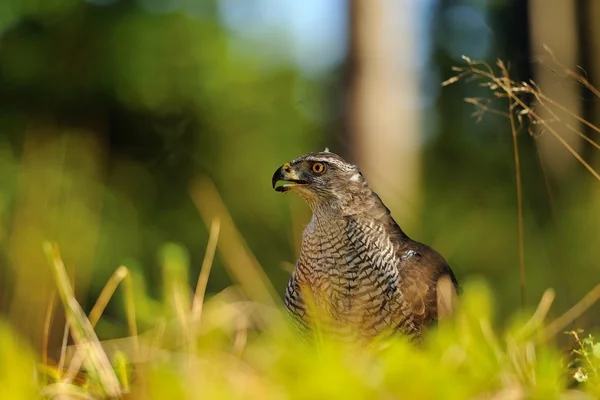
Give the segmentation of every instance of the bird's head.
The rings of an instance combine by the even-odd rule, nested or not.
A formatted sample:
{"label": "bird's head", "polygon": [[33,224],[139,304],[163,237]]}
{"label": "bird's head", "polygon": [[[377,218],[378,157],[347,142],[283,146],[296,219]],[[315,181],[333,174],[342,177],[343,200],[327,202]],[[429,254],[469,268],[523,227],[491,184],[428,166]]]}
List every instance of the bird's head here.
{"label": "bird's head", "polygon": [[[349,209],[360,200],[371,196],[360,196],[363,194],[372,193],[366,184],[364,177],[356,166],[348,163],[339,156],[326,150],[325,152],[311,153],[299,157],[283,165],[276,170],[272,178],[272,184],[277,192],[292,192],[297,194],[309,204],[313,210],[325,208]],[[281,180],[284,184],[276,186]]]}

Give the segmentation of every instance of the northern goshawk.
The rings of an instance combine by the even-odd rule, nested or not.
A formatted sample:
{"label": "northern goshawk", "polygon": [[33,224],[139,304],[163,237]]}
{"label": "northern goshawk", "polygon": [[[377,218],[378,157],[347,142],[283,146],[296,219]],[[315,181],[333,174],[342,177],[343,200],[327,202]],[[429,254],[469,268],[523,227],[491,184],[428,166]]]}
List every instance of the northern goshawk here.
{"label": "northern goshawk", "polygon": [[[359,169],[326,149],[322,152],[303,155],[281,166],[272,176],[272,185],[278,192],[293,192],[305,200],[312,209],[312,219],[304,230],[300,254],[286,289],[284,305],[306,326],[310,326],[317,314],[329,322],[325,325],[335,334],[354,335],[364,338],[372,338],[384,332],[399,332],[414,338],[420,338],[423,328],[438,318],[438,281],[445,275],[453,292],[458,286],[454,274],[442,256],[426,245],[412,240],[403,232],[377,194],[371,190]],[[288,182],[276,187],[278,181]]]}

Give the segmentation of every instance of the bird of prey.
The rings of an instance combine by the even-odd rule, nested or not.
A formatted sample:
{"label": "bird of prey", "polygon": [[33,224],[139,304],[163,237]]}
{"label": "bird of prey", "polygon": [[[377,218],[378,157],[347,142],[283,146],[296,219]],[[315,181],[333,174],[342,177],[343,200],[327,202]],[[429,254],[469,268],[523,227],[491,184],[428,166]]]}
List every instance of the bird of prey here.
{"label": "bird of prey", "polygon": [[[380,335],[398,332],[413,339],[420,339],[425,327],[438,319],[438,281],[445,276],[454,294],[458,286],[455,276],[443,257],[430,247],[411,239],[403,232],[377,194],[371,190],[358,168],[327,149],[323,152],[306,154],[286,163],[276,170],[272,178],[272,184],[276,191],[284,193],[290,192],[299,195],[312,209],[312,219],[303,232],[301,251],[285,291],[285,306],[305,328],[315,324],[317,318],[328,321],[326,326],[331,334],[370,339]],[[282,180],[285,184],[276,186]]]}

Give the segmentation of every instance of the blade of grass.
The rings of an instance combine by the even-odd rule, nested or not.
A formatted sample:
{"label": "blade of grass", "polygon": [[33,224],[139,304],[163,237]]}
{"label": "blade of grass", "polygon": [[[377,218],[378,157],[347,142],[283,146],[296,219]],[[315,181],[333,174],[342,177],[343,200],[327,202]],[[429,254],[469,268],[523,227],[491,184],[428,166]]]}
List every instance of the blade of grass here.
{"label": "blade of grass", "polygon": [[44,323],[42,343],[42,359],[41,361],[43,365],[48,365],[48,347],[49,337],[52,320],[52,316],[56,299],[56,292],[52,291],[47,307]]}
{"label": "blade of grass", "polygon": [[127,393],[130,389],[129,385],[131,378],[129,373],[129,369],[128,358],[123,352],[117,352],[113,358],[113,364],[115,365],[115,369],[118,378],[124,391]]}
{"label": "blade of grass", "polygon": [[561,316],[557,318],[548,325],[545,330],[544,335],[548,339],[563,331],[567,325],[580,316],[588,309],[600,299],[600,284],[598,284],[590,291],[577,303]]}
{"label": "blade of grass", "polygon": [[233,345],[233,352],[236,356],[241,357],[245,348],[247,344],[248,338],[248,322],[246,317],[243,313],[239,313],[236,320],[236,332]]}
{"label": "blade of grass", "polygon": [[125,268],[127,273],[123,280],[124,289],[125,303],[125,307],[128,326],[129,335],[133,338],[134,342],[134,356],[138,356],[139,350],[138,332],[136,312],[135,305],[134,292],[134,288],[132,278],[129,270],[123,266],[119,268]]}
{"label": "blade of grass", "polygon": [[541,299],[536,310],[530,319],[521,327],[519,331],[515,336],[520,337],[526,337],[533,333],[537,331],[542,324],[550,309],[554,301],[555,297],[555,291],[552,289],[547,289],[543,294]]}
{"label": "blade of grass", "polygon": [[224,260],[228,272],[233,279],[238,282],[245,293],[253,300],[272,305],[279,305],[281,302],[264,271],[249,250],[247,245],[238,231],[212,182],[206,178],[197,180],[191,187],[190,192],[193,201],[201,216],[207,225],[215,218],[219,218],[221,222],[221,237],[219,251]]}
{"label": "blade of grass", "polygon": [[184,341],[188,342],[191,337],[190,327],[188,323],[189,315],[191,309],[190,292],[188,285],[189,255],[183,247],[173,243],[168,243],[161,249],[161,254],[163,269],[164,293],[165,298],[176,318],[180,332],[183,336]]}
{"label": "blade of grass", "polygon": [[216,218],[212,220],[207,248],[201,268],[197,283],[192,306],[192,316],[195,321],[200,322],[202,310],[207,285],[217,246],[221,224],[220,219]]}
{"label": "blade of grass", "polygon": [[61,375],[63,374],[65,361],[66,357],[67,346],[69,334],[69,325],[68,321],[65,321],[63,329],[63,335],[61,343],[61,351],[60,355],[57,369]]}
{"label": "blade of grass", "polygon": [[40,394],[45,398],[54,399],[93,400],[97,400],[88,390],[72,384],[59,382],[47,386],[43,388]]}
{"label": "blade of grass", "polygon": [[89,314],[88,318],[92,326],[96,325],[118,286],[128,274],[128,271],[126,267],[121,266],[113,273],[103,288],[97,300]]}
{"label": "blade of grass", "polygon": [[57,289],[65,310],[66,319],[69,324],[72,337],[76,344],[82,348],[85,354],[83,363],[89,374],[90,381],[95,382],[105,396],[118,397],[122,394],[121,387],[112,367],[87,317],[76,300],[57,246],[53,243],[45,242],[44,248]]}
{"label": "blade of grass", "polygon": [[[139,345],[137,327],[135,315],[135,307],[133,301],[133,290],[129,270],[124,266],[120,266],[111,276],[105,285],[91,311],[88,318],[92,327],[95,327],[105,309],[120,283],[124,281],[125,303],[129,334],[133,341],[133,355],[134,359],[138,359]],[[68,382],[73,380],[80,370],[84,355],[81,349],[77,347],[75,355],[72,359],[67,372],[64,379]]]}

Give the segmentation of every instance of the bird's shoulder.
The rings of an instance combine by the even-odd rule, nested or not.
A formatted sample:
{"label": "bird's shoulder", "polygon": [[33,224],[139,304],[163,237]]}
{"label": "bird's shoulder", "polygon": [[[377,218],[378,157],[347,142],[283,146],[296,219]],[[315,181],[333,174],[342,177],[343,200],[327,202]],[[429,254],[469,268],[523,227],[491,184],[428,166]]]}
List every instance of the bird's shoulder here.
{"label": "bird's shoulder", "polygon": [[[380,218],[386,233],[394,245],[397,263],[397,267],[402,275],[407,274],[413,274],[421,278],[429,278],[436,279],[441,275],[452,272],[446,260],[435,250],[426,244],[410,239],[399,226],[389,212]],[[429,281],[429,279],[424,280]]]}
{"label": "bird's shoulder", "polygon": [[397,289],[402,294],[402,298],[409,304],[415,323],[425,325],[438,318],[438,282],[444,277],[449,278],[454,294],[458,291],[458,283],[454,274],[446,260],[436,250],[425,244],[411,239],[404,233],[390,216],[386,224],[387,231],[394,243],[396,256],[396,267],[399,279]]}
{"label": "bird's shoulder", "polygon": [[427,325],[438,318],[438,283],[443,276],[449,276],[456,291],[456,280],[449,266],[440,254],[425,244],[410,240],[402,243],[399,247],[397,253],[397,262],[396,266],[399,278],[396,290],[401,294],[401,298],[407,303],[415,323],[420,326]]}
{"label": "bird's shoulder", "polygon": [[408,238],[396,243],[396,252],[398,268],[409,273],[416,273],[420,271],[424,274],[434,277],[448,272],[450,268],[446,260],[435,250],[426,244],[412,240]]}

